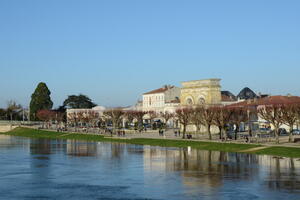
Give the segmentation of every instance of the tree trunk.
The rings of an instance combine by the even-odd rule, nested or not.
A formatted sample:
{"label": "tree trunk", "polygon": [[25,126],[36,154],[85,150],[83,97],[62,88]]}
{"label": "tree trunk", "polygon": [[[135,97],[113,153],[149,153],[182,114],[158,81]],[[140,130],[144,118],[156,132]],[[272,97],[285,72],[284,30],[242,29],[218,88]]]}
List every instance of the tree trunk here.
{"label": "tree trunk", "polygon": [[183,139],[185,139],[186,131],[186,125],[183,125]]}
{"label": "tree trunk", "polygon": [[209,136],[209,140],[212,140],[211,130],[209,129],[211,129],[211,125],[207,125],[207,129]]}
{"label": "tree trunk", "polygon": [[[225,142],[227,139],[227,133],[224,127],[222,127],[222,135],[224,138]],[[222,139],[223,139],[223,138],[222,138]]]}
{"label": "tree trunk", "polygon": [[235,136],[235,140],[237,140],[237,137],[239,129],[239,125],[237,124],[236,123]]}
{"label": "tree trunk", "polygon": [[276,127],[275,130],[276,144],[279,144],[280,143],[279,138],[279,128]]}
{"label": "tree trunk", "polygon": [[221,126],[217,127],[219,128],[219,138],[221,141],[222,137],[222,127]]}
{"label": "tree trunk", "polygon": [[289,138],[289,143],[292,143],[293,141],[293,125],[294,124],[290,125]]}
{"label": "tree trunk", "polygon": [[202,125],[197,124],[196,127],[196,134],[200,132],[200,126]]}

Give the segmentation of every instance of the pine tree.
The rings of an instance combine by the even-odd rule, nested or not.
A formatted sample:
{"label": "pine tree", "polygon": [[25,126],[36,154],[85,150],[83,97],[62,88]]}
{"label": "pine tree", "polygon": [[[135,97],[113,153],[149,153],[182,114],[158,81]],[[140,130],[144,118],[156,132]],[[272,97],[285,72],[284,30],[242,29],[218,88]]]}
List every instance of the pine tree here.
{"label": "pine tree", "polygon": [[30,108],[30,119],[33,121],[37,120],[37,116],[36,115],[39,110],[48,110],[52,108],[53,104],[53,103],[50,96],[51,92],[50,91],[45,83],[42,82],[38,84],[38,85],[31,97]]}

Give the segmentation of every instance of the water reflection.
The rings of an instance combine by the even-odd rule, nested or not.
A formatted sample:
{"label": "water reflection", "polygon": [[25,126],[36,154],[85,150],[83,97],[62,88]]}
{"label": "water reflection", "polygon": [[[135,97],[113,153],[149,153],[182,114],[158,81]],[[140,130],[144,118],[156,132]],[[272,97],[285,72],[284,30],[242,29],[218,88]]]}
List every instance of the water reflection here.
{"label": "water reflection", "polygon": [[[182,199],[198,199],[201,195],[204,199],[209,196],[218,199],[225,196],[232,200],[232,194],[237,199],[246,199],[270,197],[277,199],[281,195],[290,195],[290,199],[300,194],[300,161],[296,159],[284,158],[284,159],[267,156],[220,152],[181,148],[166,148],[115,143],[102,143],[71,140],[62,140],[28,139],[5,136],[0,136],[0,151],[17,148],[27,149],[30,154],[29,161],[35,183],[49,185],[53,184],[54,177],[69,176],[68,180],[76,180],[77,184],[83,181],[98,184],[102,181],[115,181],[113,185],[121,182],[127,188],[133,187],[135,193],[145,194],[151,190],[163,193],[165,198]],[[82,166],[86,170],[85,174],[81,174]],[[88,179],[86,174],[91,172]],[[119,178],[124,176],[124,180]]]}
{"label": "water reflection", "polygon": [[287,190],[291,192],[299,191],[300,187],[300,178],[299,174],[300,162],[298,159],[284,159],[275,157],[270,159],[268,156],[260,156],[259,160],[261,165],[267,166],[267,169],[265,170],[266,174],[265,181],[269,188],[273,189],[274,190],[283,190],[281,189]]}

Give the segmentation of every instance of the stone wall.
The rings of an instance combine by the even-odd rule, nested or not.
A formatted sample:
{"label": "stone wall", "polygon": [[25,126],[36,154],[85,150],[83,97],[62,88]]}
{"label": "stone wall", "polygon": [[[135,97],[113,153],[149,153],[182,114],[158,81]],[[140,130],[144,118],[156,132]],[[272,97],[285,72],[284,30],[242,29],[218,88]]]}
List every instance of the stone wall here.
{"label": "stone wall", "polygon": [[181,90],[181,95],[180,99],[181,101],[181,105],[185,106],[187,105],[191,105],[212,104],[220,104],[221,102],[221,92],[220,79],[209,79],[205,80],[202,80],[183,82],[182,83],[183,86]]}

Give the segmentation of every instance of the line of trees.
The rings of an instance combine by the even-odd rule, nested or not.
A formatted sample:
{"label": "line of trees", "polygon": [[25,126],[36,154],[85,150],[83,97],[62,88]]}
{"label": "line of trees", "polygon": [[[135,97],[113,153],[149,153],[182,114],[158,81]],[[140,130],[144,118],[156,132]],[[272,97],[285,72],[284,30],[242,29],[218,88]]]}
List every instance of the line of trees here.
{"label": "line of trees", "polygon": [[22,105],[16,103],[16,101],[11,100],[7,102],[7,107],[5,108],[0,108],[0,119],[3,120],[11,120],[9,121],[16,120],[22,120],[26,118]]}
{"label": "line of trees", "polygon": [[300,104],[273,104],[271,105],[259,106],[257,110],[258,115],[263,119],[269,122],[274,128],[275,135],[276,139],[276,142],[279,143],[279,130],[281,126],[285,124],[285,125],[289,126],[289,142],[292,142],[293,138],[293,130],[294,126],[298,124],[300,121]]}
{"label": "line of trees", "polygon": [[[176,117],[179,121],[183,128],[183,138],[185,138],[187,127],[188,125],[192,125],[196,126],[196,131],[199,131],[201,126],[205,126],[210,140],[212,139],[211,128],[213,126],[217,126],[219,129],[219,134],[220,138],[227,139],[226,128],[230,125],[235,126],[234,133],[234,139],[237,140],[237,136],[240,129],[240,125],[243,123],[249,123],[251,116],[255,115],[259,117],[269,123],[274,127],[275,138],[277,143],[279,143],[279,130],[282,125],[287,125],[289,128],[289,142],[293,142],[293,129],[295,125],[300,122],[300,104],[274,104],[273,105],[269,105],[250,107],[245,106],[245,107],[216,106],[209,106],[189,107],[183,108],[176,110]],[[249,124],[249,131],[251,137],[251,128]]]}
{"label": "line of trees", "polygon": [[111,127],[114,133],[117,129],[124,128],[128,128],[134,124],[134,129],[141,131],[145,129],[145,119],[150,120],[150,124],[154,127],[153,125],[155,124],[154,119],[158,118],[164,121],[161,124],[165,125],[168,122],[173,118],[175,118],[175,115],[167,112],[163,113],[155,113],[151,111],[150,112],[130,110],[124,110],[121,108],[113,108],[104,111],[100,116],[99,112],[91,110],[70,112],[67,117],[69,124],[73,127],[75,127],[75,132],[80,125],[86,128],[91,127],[106,128]]}

